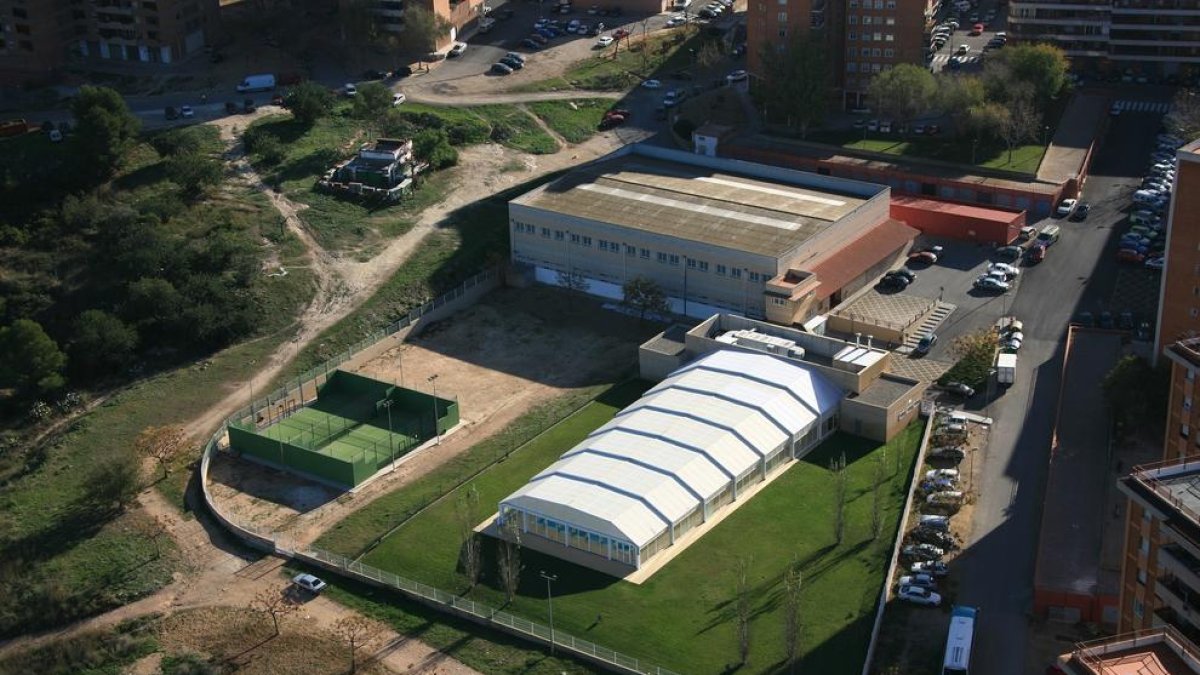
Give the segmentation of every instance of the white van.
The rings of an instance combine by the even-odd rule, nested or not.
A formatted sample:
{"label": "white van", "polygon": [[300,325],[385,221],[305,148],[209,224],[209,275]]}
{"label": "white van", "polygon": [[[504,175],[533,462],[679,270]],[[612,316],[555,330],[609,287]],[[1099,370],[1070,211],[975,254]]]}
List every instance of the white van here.
{"label": "white van", "polygon": [[236,88],[239,93],[246,93],[268,91],[275,89],[276,85],[276,79],[274,75],[270,74],[248,75]]}
{"label": "white van", "polygon": [[1048,247],[1059,240],[1061,230],[1059,226],[1055,225],[1047,225],[1038,233],[1035,243],[1043,246]]}

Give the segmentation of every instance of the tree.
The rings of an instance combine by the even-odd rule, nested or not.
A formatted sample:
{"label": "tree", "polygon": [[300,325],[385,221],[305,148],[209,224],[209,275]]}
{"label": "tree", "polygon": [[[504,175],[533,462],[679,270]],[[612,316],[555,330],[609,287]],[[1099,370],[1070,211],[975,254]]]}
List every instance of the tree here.
{"label": "tree", "polygon": [[1192,139],[1200,137],[1200,97],[1194,89],[1181,89],[1176,94],[1173,100],[1171,109],[1165,117],[1164,121],[1167,128],[1170,133],[1182,139]]}
{"label": "tree", "polygon": [[423,55],[436,50],[439,40],[448,35],[452,25],[442,17],[423,7],[415,5],[407,5],[404,11],[404,29],[399,35],[399,46],[402,50],[406,50]]}
{"label": "tree", "polygon": [[249,609],[269,616],[273,623],[274,635],[279,636],[281,632],[280,625],[280,620],[298,609],[298,604],[288,595],[286,586],[282,584],[276,584],[260,590],[251,600],[249,604]]}
{"label": "tree", "polygon": [[911,64],[901,64],[873,76],[868,87],[868,95],[882,114],[893,118],[903,125],[908,125],[917,117],[931,109],[937,89],[933,75],[925,68]]}
{"label": "tree", "polygon": [[951,117],[959,130],[969,128],[970,111],[977,106],[983,105],[987,99],[987,93],[982,81],[978,76],[964,75],[943,72],[935,77],[936,87],[936,107]]}
{"label": "tree", "polygon": [[514,599],[520,583],[520,578],[523,567],[520,558],[520,528],[514,519],[507,519],[501,527],[501,539],[497,556],[498,577],[505,592],[507,603],[511,603]]}
{"label": "tree", "polygon": [[1000,124],[997,130],[998,135],[1006,143],[1008,154],[1008,161],[1011,165],[1013,150],[1018,144],[1035,139],[1041,123],[1041,115],[1029,99],[1014,99],[1007,107],[1007,114],[998,120]]}
{"label": "tree", "polygon": [[783,579],[784,589],[783,609],[784,613],[784,637],[785,651],[789,672],[794,673],[799,659],[799,652],[801,628],[800,605],[802,576],[797,559],[793,561],[785,570]]}
{"label": "tree", "polygon": [[126,299],[121,309],[122,315],[135,324],[144,336],[154,336],[160,339],[172,333],[184,304],[184,300],[176,288],[166,279],[151,277],[143,277],[128,285]]}
{"label": "tree", "polygon": [[392,101],[393,95],[391,90],[380,82],[368,82],[358,87],[357,93],[353,101],[352,112],[356,118],[373,122],[380,120],[386,112],[392,108]]}
{"label": "tree", "polygon": [[1062,89],[1066,82],[1069,62],[1065,53],[1061,48],[1050,44],[1039,43],[1037,44],[1021,44],[1002,50],[999,55],[998,62],[1007,67],[1010,74],[1010,83],[1017,82],[1025,83],[1032,88],[1033,102],[1042,110]]}
{"label": "tree", "polygon": [[799,128],[803,139],[811,127],[822,122],[827,109],[830,86],[827,64],[826,49],[823,39],[817,34],[796,31],[782,52],[770,47],[765,47],[762,56],[763,70],[770,94],[766,104],[769,118],[782,121],[790,127]]}
{"label": "tree", "polygon": [[186,433],[181,427],[175,426],[145,427],[135,440],[134,446],[139,455],[154,459],[159,465],[165,478],[169,475],[170,467],[170,461],[188,446],[188,438]]}
{"label": "tree", "polygon": [[107,178],[117,169],[136,141],[141,127],[140,121],[129,109],[121,95],[111,88],[84,85],[72,103],[71,108],[75,123],[74,144],[77,155],[73,160],[87,176],[97,178]]}
{"label": "tree", "polygon": [[457,164],[458,158],[458,153],[451,144],[447,132],[443,129],[422,129],[413,138],[413,154],[416,159],[428,163],[431,168],[436,169],[445,168]]}
{"label": "tree", "polygon": [[294,87],[287,98],[288,109],[299,123],[307,127],[312,126],[316,121],[330,113],[333,107],[334,99],[333,95],[329,90],[317,83],[310,81],[304,81]]}
{"label": "tree", "polygon": [[834,479],[834,494],[835,504],[834,531],[836,544],[840,545],[844,539],[846,517],[845,512],[847,497],[847,478],[845,470],[846,460],[844,452],[839,458],[830,460],[829,467]]}
{"label": "tree", "polygon": [[622,303],[631,309],[638,312],[639,319],[644,321],[647,314],[665,316],[670,312],[666,293],[658,283],[644,276],[637,276],[625,282],[622,288],[623,294]]}
{"label": "tree", "polygon": [[52,392],[66,386],[62,373],[68,359],[37,322],[27,319],[18,319],[11,325],[0,329],[0,384],[15,387],[26,394]]}
{"label": "tree", "polygon": [[165,523],[157,517],[143,517],[135,519],[133,525],[137,532],[143,536],[151,540],[154,546],[155,554],[155,559],[161,558],[161,552],[160,539],[167,531]]}
{"label": "tree", "polygon": [[172,156],[165,164],[165,170],[170,180],[180,187],[186,199],[194,202],[205,196],[210,188],[220,183],[223,175],[223,169],[221,163],[214,158],[198,153],[184,153]]}
{"label": "tree", "polygon": [[[723,57],[723,55],[717,41],[713,40],[706,40],[696,53],[696,65],[701,68],[708,69],[720,62]],[[643,48],[643,54],[648,53],[648,49]]]}
{"label": "tree", "polygon": [[1169,396],[1170,379],[1169,370],[1165,368],[1152,369],[1149,363],[1137,356],[1131,355],[1121,358],[1106,375],[1102,385],[1104,396],[1112,418],[1117,421],[1119,430],[1128,427],[1151,426],[1165,419]]}
{"label": "tree", "polygon": [[357,666],[356,652],[358,648],[369,642],[379,634],[380,630],[377,625],[364,617],[357,615],[350,615],[338,620],[333,626],[334,633],[349,646],[351,673],[356,672]]}
{"label": "tree", "polygon": [[752,611],[750,596],[749,576],[750,560],[746,558],[737,558],[735,562],[735,629],[737,637],[739,653],[739,664],[744,665],[749,661],[751,641],[750,626]]}
{"label": "tree", "polygon": [[74,369],[90,376],[105,375],[116,372],[127,366],[132,358],[138,343],[137,332],[118,318],[102,310],[88,310],[81,314],[75,323],[70,350]]}
{"label": "tree", "polygon": [[1009,114],[1006,108],[998,102],[984,102],[967,109],[960,127],[966,133],[973,136],[977,140],[987,137],[989,138],[997,136],[999,130],[1004,124]]}
{"label": "tree", "polygon": [[138,456],[130,449],[123,449],[95,464],[86,479],[86,496],[82,501],[90,507],[103,511],[111,509],[121,511],[133,500],[140,487],[141,466]]}
{"label": "tree", "polygon": [[462,543],[461,546],[460,561],[469,585],[468,590],[474,588],[478,583],[482,570],[482,561],[481,554],[482,542],[479,534],[474,530],[478,520],[479,503],[480,499],[477,488],[473,484],[461,494],[456,505]]}

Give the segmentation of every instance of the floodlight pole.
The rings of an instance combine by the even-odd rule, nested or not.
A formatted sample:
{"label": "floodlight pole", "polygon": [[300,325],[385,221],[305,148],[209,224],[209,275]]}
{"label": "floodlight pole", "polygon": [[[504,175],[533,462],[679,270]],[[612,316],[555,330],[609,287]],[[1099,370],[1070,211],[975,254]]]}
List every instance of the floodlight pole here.
{"label": "floodlight pole", "polygon": [[438,412],[436,382],[439,376],[436,373],[427,378],[427,381],[431,383],[433,388],[433,423],[435,430],[436,444],[440,446],[440,431],[438,427]]}
{"label": "floodlight pole", "polygon": [[394,443],[392,435],[392,422],[390,412],[393,402],[391,399],[386,399],[383,404],[387,412],[389,439],[389,445],[391,456],[391,470],[394,471],[395,458],[394,447]]}
{"label": "floodlight pole", "polygon": [[550,649],[551,655],[554,655],[555,644],[554,633],[553,609],[551,587],[551,582],[557,581],[557,576],[546,572],[542,569],[539,573],[542,578],[546,580],[549,616],[550,636]]}

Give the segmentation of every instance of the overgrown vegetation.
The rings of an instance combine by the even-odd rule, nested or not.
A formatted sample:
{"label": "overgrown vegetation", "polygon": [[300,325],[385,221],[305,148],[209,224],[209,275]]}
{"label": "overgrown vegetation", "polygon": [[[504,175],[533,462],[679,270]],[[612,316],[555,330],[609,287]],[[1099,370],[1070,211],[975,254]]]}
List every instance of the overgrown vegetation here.
{"label": "overgrown vegetation", "polygon": [[568,142],[574,144],[582,143],[595,135],[605,112],[612,106],[612,102],[606,99],[580,99],[569,101],[545,101],[529,103],[527,107],[553,130]]}
{"label": "overgrown vegetation", "polygon": [[1117,437],[1130,432],[1144,432],[1161,433],[1162,422],[1166,417],[1170,393],[1170,367],[1152,368],[1148,362],[1139,356],[1129,355],[1119,360],[1106,375],[1103,382],[1103,393],[1115,426]]}
{"label": "overgrown vegetation", "polygon": [[955,338],[951,352],[959,359],[938,381],[943,385],[950,382],[958,382],[966,384],[976,390],[982,390],[986,385],[994,361],[998,343],[998,334],[993,330],[987,328]]}
{"label": "overgrown vegetation", "polygon": [[136,660],[157,650],[158,646],[150,626],[156,618],[149,616],[140,619],[123,622],[112,629],[87,632],[68,638],[52,641],[42,646],[27,650],[11,652],[0,660],[0,673],[25,673],[43,675],[117,675]]}

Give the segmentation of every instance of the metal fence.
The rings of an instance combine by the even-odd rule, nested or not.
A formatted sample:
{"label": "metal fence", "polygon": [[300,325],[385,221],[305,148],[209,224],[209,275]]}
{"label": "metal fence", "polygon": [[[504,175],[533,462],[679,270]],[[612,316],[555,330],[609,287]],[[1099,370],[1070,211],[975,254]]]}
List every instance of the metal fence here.
{"label": "metal fence", "polygon": [[365,583],[389,588],[439,611],[465,618],[543,645],[549,645],[617,672],[645,675],[678,675],[671,671],[569,634],[457,595],[362,563],[345,556],[315,548],[299,550],[275,532],[246,523],[238,523],[220,509],[211,498],[208,487],[208,472],[214,453],[227,451],[225,426],[229,424],[254,424],[260,411],[282,403],[304,404],[306,389],[311,389],[314,398],[317,388],[336,367],[383,340],[419,322],[422,317],[453,302],[480,285],[498,282],[499,270],[487,270],[473,277],[454,290],[411,311],[406,317],[373,334],[261,399],[256,399],[230,416],[206,443],[198,468],[201,490],[205,505],[223,526],[249,546],[265,552],[299,560]]}

